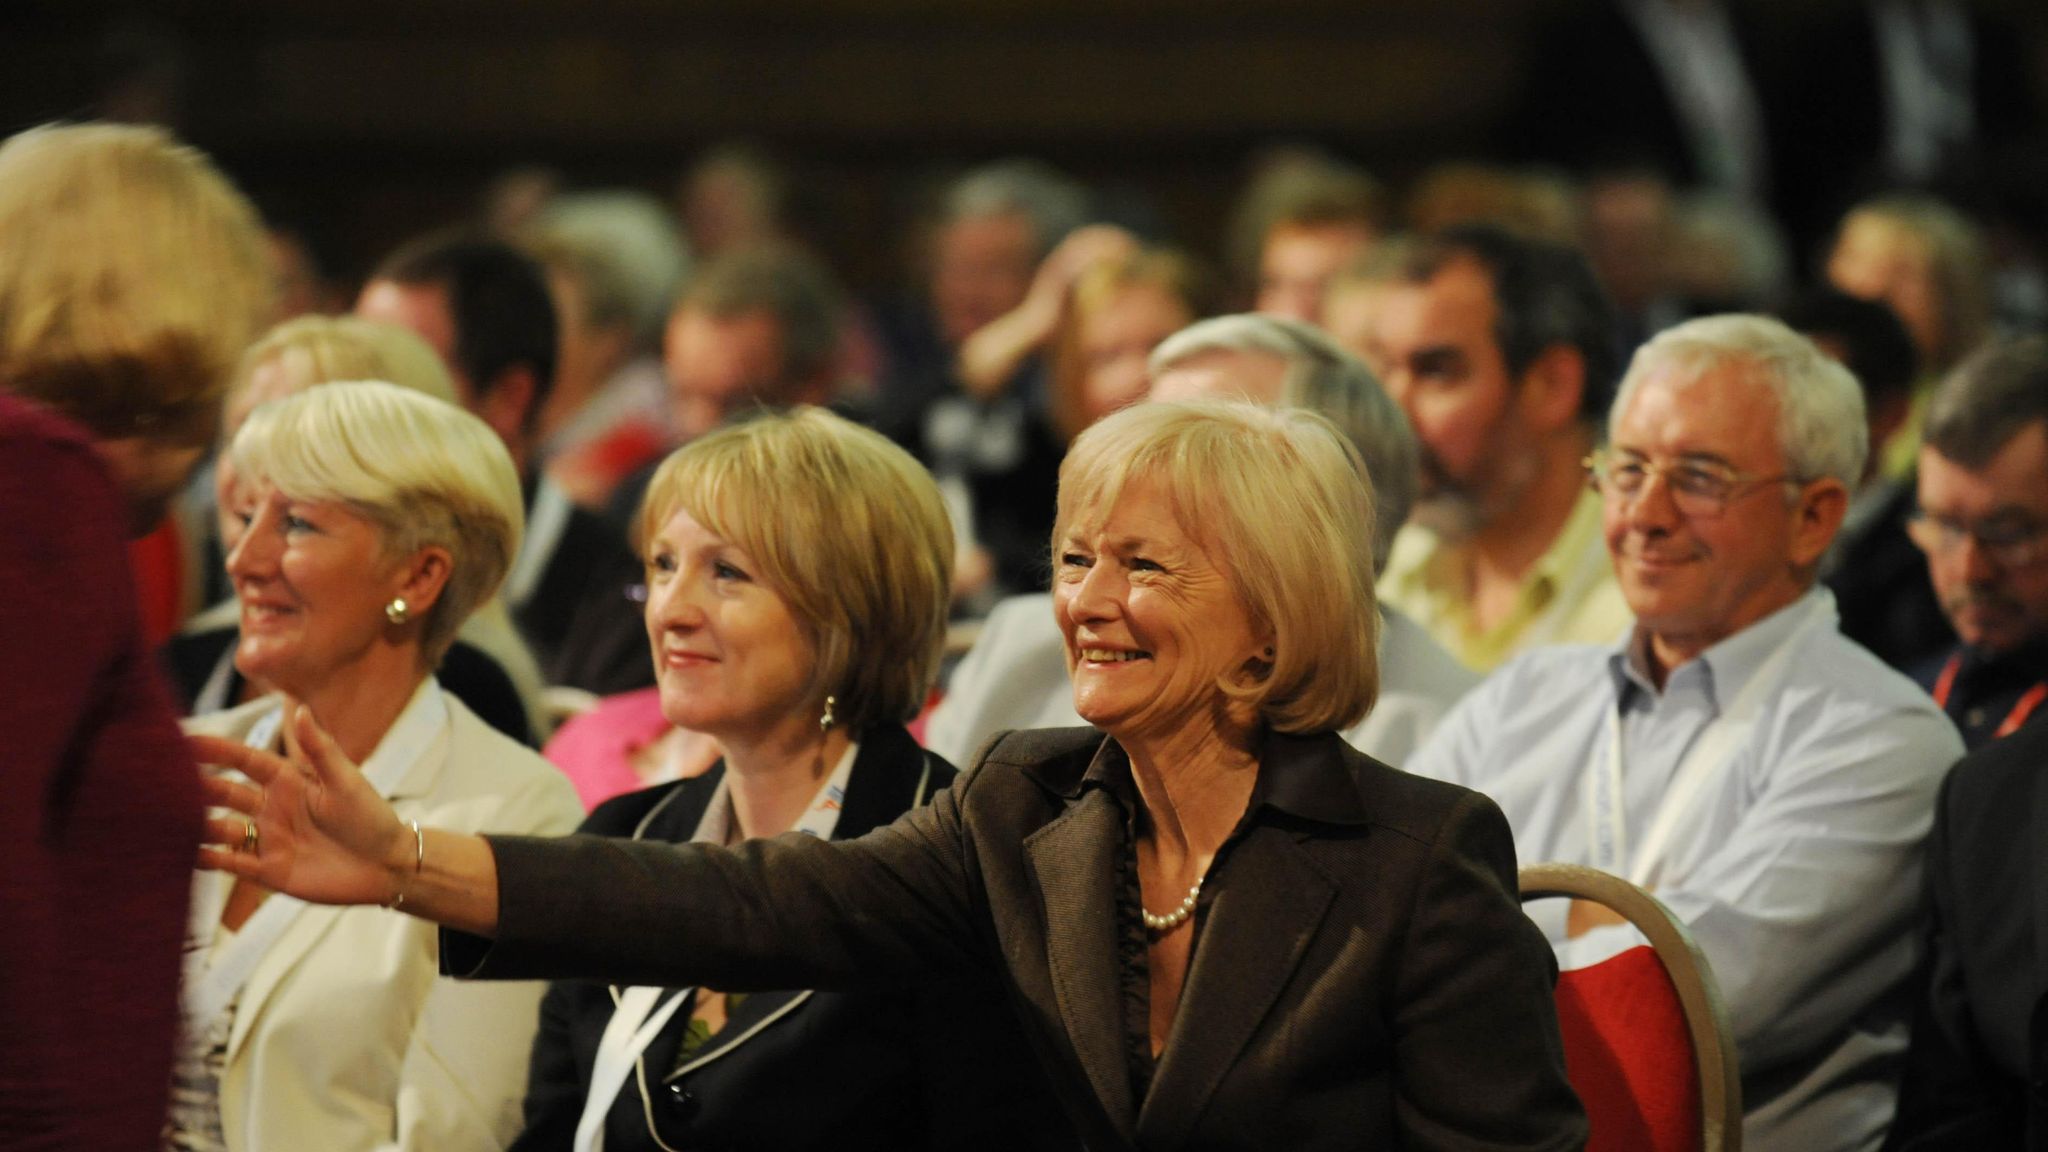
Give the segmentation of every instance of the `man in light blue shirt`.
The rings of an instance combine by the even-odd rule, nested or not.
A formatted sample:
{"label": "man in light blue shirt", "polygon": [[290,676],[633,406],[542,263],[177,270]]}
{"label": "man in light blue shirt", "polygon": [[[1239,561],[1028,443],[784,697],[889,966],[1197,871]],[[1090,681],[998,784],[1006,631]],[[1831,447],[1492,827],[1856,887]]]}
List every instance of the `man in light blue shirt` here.
{"label": "man in light blue shirt", "polygon": [[[1693,321],[1662,333],[1638,351],[1610,415],[1610,446],[1591,461],[1609,551],[1636,625],[1613,645],[1538,648],[1511,661],[1450,713],[1410,769],[1486,791],[1513,824],[1522,860],[1588,863],[1649,887],[1689,926],[1719,981],[1741,1055],[1746,1147],[1763,1152],[1876,1148],[1889,1122],[1906,1029],[1905,985],[1914,962],[1911,928],[1936,784],[1963,749],[1954,728],[1922,691],[1838,633],[1832,595],[1813,583],[1868,452],[1861,400],[1853,378],[1804,338],[1763,317],[1723,316]],[[1610,953],[1632,933],[1602,908],[1576,903],[1531,909],[1567,958]]]}

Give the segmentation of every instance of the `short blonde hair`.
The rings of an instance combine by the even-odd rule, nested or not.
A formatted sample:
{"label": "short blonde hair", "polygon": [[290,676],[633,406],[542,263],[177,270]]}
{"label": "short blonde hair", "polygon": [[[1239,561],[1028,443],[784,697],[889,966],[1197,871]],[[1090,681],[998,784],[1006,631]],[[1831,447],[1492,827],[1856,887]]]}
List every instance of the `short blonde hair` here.
{"label": "short blonde hair", "polygon": [[1133,406],[1106,417],[1077,438],[1061,468],[1055,541],[1063,540],[1084,517],[1108,514],[1126,485],[1142,480],[1162,487],[1181,527],[1218,558],[1255,621],[1272,630],[1274,653],[1271,671],[1256,685],[1219,684],[1225,694],[1252,700],[1264,721],[1277,732],[1316,733],[1348,728],[1369,712],[1378,695],[1378,619],[1372,562],[1373,500],[1364,463],[1353,445],[1324,417],[1302,408],[1268,408],[1245,402],[1154,402]]}
{"label": "short blonde hair", "polygon": [[427,546],[445,547],[451,555],[451,573],[438,599],[424,619],[421,646],[428,667],[437,665],[468,616],[497,590],[518,551],[523,525],[523,506],[518,474],[501,439],[481,420],[458,407],[383,381],[326,383],[256,408],[235,438],[229,457],[241,475],[271,483],[294,499],[344,502],[382,529],[386,555],[399,558]]}
{"label": "short blonde hair", "polygon": [[212,438],[231,365],[273,306],[273,277],[256,212],[203,155],[156,128],[103,124],[42,126],[0,143],[0,354],[0,385],[52,405],[105,439],[141,436],[171,442],[200,443]]}
{"label": "short blonde hair", "polygon": [[271,328],[243,353],[230,384],[228,406],[231,412],[246,397],[257,370],[275,363],[285,376],[289,393],[295,393],[322,383],[370,379],[388,382],[451,404],[460,404],[459,392],[445,363],[425,340],[407,328],[353,316],[308,316],[287,320]]}
{"label": "short blonde hair", "polygon": [[921,464],[882,435],[818,408],[801,407],[785,413],[766,413],[700,437],[666,458],[651,480],[636,522],[636,543],[642,546],[679,510],[742,550],[760,567],[761,580],[786,603],[816,646],[816,692],[836,697],[835,715],[855,731],[914,718],[936,678],[944,641],[954,550],[954,534],[938,486]]}

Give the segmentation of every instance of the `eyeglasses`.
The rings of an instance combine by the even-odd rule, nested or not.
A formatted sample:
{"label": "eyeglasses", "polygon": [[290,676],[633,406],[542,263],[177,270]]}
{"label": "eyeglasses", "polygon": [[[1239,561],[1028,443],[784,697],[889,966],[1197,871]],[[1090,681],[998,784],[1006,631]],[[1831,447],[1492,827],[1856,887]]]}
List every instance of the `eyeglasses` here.
{"label": "eyeglasses", "polygon": [[1628,505],[1641,497],[1653,476],[1661,476],[1678,510],[1689,517],[1710,518],[1721,515],[1730,503],[1757,489],[1776,483],[1799,483],[1790,472],[1750,478],[1726,466],[1708,461],[1684,460],[1663,466],[1632,455],[1614,455],[1601,450],[1583,459],[1591,488],[1609,498]]}
{"label": "eyeglasses", "polygon": [[1931,555],[1951,554],[1967,539],[1974,540],[1977,546],[2002,568],[2015,569],[2027,567],[2048,557],[2048,530],[2041,525],[2027,522],[1980,521],[1974,525],[1923,511],[1916,511],[1907,521],[1908,535],[1922,551]]}

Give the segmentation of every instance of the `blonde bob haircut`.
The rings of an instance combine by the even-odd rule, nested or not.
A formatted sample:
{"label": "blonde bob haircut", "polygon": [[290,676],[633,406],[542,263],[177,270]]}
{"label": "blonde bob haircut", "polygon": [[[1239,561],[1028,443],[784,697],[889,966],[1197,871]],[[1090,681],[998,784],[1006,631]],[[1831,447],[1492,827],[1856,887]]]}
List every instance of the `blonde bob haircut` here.
{"label": "blonde bob haircut", "polygon": [[257,213],[204,156],[155,128],[103,124],[30,128],[0,146],[0,385],[49,404],[105,439],[146,436],[159,442],[201,444],[213,438],[230,369],[273,305],[273,278]]}
{"label": "blonde bob haircut", "polygon": [[1142,481],[1162,491],[1183,531],[1202,545],[1227,573],[1256,624],[1271,630],[1274,654],[1270,669],[1253,683],[1225,680],[1217,688],[1229,697],[1252,702],[1263,721],[1277,732],[1304,734],[1337,731],[1357,723],[1374,705],[1379,687],[1377,609],[1372,558],[1374,506],[1365,466],[1355,447],[1328,419],[1307,409],[1215,402],[1147,402],[1113,413],[1082,433],[1069,450],[1060,472],[1055,542],[1064,540],[1082,524],[1107,516],[1126,487]]}
{"label": "blonde bob haircut", "polygon": [[642,552],[662,526],[680,510],[751,558],[763,583],[783,600],[815,647],[815,697],[835,696],[835,717],[855,731],[914,718],[935,680],[942,653],[954,556],[954,535],[941,493],[925,467],[882,435],[819,408],[801,407],[785,412],[768,412],[699,437],[666,458],[652,478],[636,522],[635,539]]}
{"label": "blonde bob haircut", "polygon": [[441,594],[424,618],[420,647],[427,667],[437,666],[468,616],[495,593],[518,550],[523,524],[523,503],[517,472],[501,439],[481,420],[458,407],[383,381],[332,382],[259,406],[244,423],[229,452],[234,466],[244,477],[271,483],[292,499],[341,502],[379,526],[387,559],[402,558],[431,545],[448,550],[452,568]]}
{"label": "blonde bob haircut", "polygon": [[[427,342],[407,328],[353,316],[307,316],[287,320],[271,328],[244,352],[234,374],[228,395],[229,434],[236,430],[235,411],[325,382],[364,380],[387,381],[453,405],[460,402],[455,383],[443,361]],[[251,393],[257,372],[274,366],[278,376],[262,394]]]}

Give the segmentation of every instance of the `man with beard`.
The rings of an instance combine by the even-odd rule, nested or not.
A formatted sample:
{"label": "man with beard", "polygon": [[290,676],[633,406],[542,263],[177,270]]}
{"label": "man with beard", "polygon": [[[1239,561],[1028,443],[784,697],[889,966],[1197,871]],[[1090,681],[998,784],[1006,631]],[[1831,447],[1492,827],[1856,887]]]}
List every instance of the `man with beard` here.
{"label": "man with beard", "polygon": [[1386,286],[1365,335],[1366,357],[1410,418],[1421,444],[1421,492],[1379,582],[1382,599],[1414,618],[1467,666],[1487,672],[1521,648],[1538,643],[1607,642],[1619,636],[1631,620],[1601,542],[1599,498],[1585,487],[1582,462],[1595,444],[1616,361],[1612,310],[1583,257],[1569,248],[1480,225],[1455,227],[1397,249],[1369,275]]}
{"label": "man with beard", "polygon": [[1962,363],[1944,380],[1931,402],[1918,465],[1918,511],[1907,524],[1913,540],[1925,552],[1933,584],[1944,611],[1961,641],[1956,650],[1922,670],[1922,680],[1958,727],[1971,750],[2014,732],[2033,718],[2048,714],[2048,338],[2036,336],[1993,344]]}
{"label": "man with beard", "polygon": [[[1635,625],[1608,643],[1552,646],[1522,653],[1460,701],[1406,768],[1486,792],[1508,817],[1521,859],[1587,864],[1651,890],[1689,929],[1720,987],[1741,1061],[1744,1146],[1752,1152],[1874,1150],[1889,1124],[1906,1039],[1916,891],[1938,781],[1963,748],[1952,725],[1913,683],[1840,633],[1832,594],[1815,579],[1866,462],[1867,438],[1860,391],[1847,370],[1778,321],[1749,315],[1692,320],[1656,336],[1637,353],[1613,409],[1609,444],[1593,460],[1605,541]],[[1530,908],[1570,968],[1594,962],[1641,939],[1602,906],[1553,900]]]}

